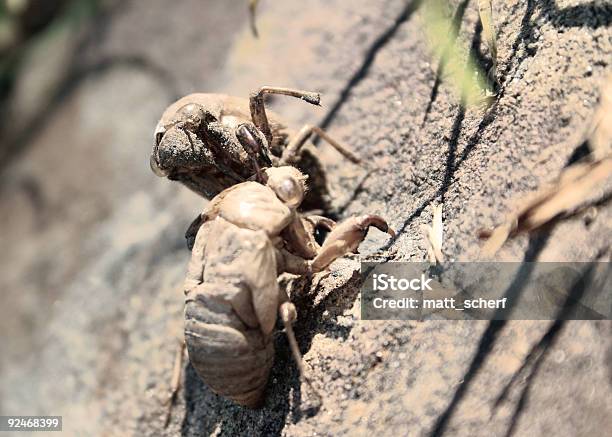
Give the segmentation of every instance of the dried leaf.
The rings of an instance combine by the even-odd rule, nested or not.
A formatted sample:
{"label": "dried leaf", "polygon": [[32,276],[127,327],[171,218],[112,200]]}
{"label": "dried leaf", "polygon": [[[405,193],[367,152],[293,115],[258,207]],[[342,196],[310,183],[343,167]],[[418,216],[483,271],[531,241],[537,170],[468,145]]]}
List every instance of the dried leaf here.
{"label": "dried leaf", "polygon": [[535,230],[556,218],[568,216],[580,210],[588,208],[595,201],[605,197],[608,193],[602,192],[595,200],[593,194],[596,189],[604,186],[605,182],[612,177],[612,75],[605,82],[602,88],[599,106],[594,115],[587,137],[592,153],[580,161],[563,170],[556,182],[547,188],[543,189],[538,192],[502,224],[495,229],[488,235],[482,235],[488,239],[481,252],[484,257],[491,257],[500,249],[507,239],[521,233]]}
{"label": "dried leaf", "polygon": [[592,194],[594,190],[602,185],[606,180],[612,176],[612,158],[609,157],[592,162],[580,163],[570,166],[564,171],[554,185],[539,192],[503,224],[494,230],[482,250],[483,256],[488,257],[493,256],[501,247],[507,239],[523,232],[530,232],[542,226],[555,218],[568,215],[585,206],[585,202]]}

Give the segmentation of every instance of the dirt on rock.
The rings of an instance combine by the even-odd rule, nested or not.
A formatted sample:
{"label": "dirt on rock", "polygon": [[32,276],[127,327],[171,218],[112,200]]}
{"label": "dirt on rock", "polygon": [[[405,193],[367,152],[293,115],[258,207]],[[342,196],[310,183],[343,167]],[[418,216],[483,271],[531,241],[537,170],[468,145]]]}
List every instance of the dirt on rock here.
{"label": "dirt on rock", "polygon": [[[422,226],[431,223],[433,204],[443,204],[444,255],[448,260],[475,261],[479,255],[478,230],[502,223],[517,201],[557,176],[577,150],[597,106],[600,86],[609,74],[612,57],[612,7],[605,1],[567,0],[493,2],[498,43],[500,98],[490,107],[463,108],[432,56],[419,0],[276,2],[261,0],[258,15],[259,39],[251,36],[245,2],[223,0],[123,2],[96,18],[73,54],[80,73],[76,82],[30,127],[31,135],[0,173],[0,285],[4,295],[0,313],[0,414],[63,415],[63,431],[69,435],[487,435],[599,435],[612,428],[612,326],[609,321],[360,321],[359,257],[334,262],[329,275],[294,297],[299,314],[295,329],[308,373],[323,402],[318,406],[310,386],[300,383],[284,334],[277,335],[275,361],[263,410],[244,409],[212,393],[188,364],[168,428],[163,427],[170,377],[183,322],[183,281],[189,257],[182,234],[206,202],[180,185],[155,177],[148,168],[153,129],[164,108],[179,96],[198,91],[245,96],[264,84],[320,91],[324,98],[320,109],[289,98],[273,98],[270,105],[296,128],[305,123],[318,123],[357,152],[374,170],[371,174],[345,160],[323,142],[319,146],[341,216],[375,213],[386,217],[397,232],[396,239],[372,231],[361,247],[362,256],[381,255],[392,261],[424,261],[428,254]],[[588,221],[580,214],[535,234],[510,240],[496,256],[501,261],[610,261],[612,207],[604,203]],[[483,43],[476,1],[451,1],[462,46],[485,64],[489,55]],[[45,71],[49,63],[32,59],[27,68]]]}

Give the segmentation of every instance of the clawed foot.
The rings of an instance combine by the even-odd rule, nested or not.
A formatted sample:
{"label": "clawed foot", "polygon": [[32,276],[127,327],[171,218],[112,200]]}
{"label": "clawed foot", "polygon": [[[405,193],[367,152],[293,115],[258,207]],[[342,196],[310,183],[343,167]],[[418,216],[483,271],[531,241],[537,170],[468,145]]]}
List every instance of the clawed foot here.
{"label": "clawed foot", "polygon": [[374,227],[394,237],[395,233],[388,225],[384,219],[376,215],[362,215],[364,216],[353,217],[335,226],[328,236],[316,257],[312,262],[311,267],[312,272],[315,273],[324,269],[337,259],[349,253],[355,253],[359,245],[364,239],[370,227]]}

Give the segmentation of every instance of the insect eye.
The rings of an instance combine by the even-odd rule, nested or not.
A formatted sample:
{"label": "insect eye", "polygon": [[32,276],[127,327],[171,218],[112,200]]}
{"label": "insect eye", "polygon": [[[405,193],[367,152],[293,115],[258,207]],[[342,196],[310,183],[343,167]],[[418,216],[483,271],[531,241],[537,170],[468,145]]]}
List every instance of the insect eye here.
{"label": "insect eye", "polygon": [[285,176],[274,182],[272,188],[280,199],[290,207],[298,207],[302,201],[304,193],[301,184],[294,178],[289,176]]}
{"label": "insect eye", "polygon": [[157,124],[157,125],[154,132],[154,136],[155,146],[159,146],[165,133],[166,133],[166,128],[161,122]]}
{"label": "insect eye", "polygon": [[162,142],[161,141],[165,132],[157,132],[155,135],[155,145],[159,146],[158,145]]}

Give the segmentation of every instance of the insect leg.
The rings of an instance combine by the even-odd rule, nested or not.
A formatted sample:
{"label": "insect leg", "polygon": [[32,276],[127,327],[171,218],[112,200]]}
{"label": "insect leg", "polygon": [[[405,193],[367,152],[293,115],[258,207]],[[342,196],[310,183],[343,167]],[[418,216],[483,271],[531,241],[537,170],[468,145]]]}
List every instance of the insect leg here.
{"label": "insect leg", "polygon": [[299,347],[296,340],[292,325],[297,318],[297,312],[294,304],[290,302],[286,301],[279,306],[279,312],[282,322],[283,322],[290,346],[291,351],[297,366],[301,378],[309,387],[315,395],[320,404],[322,399],[319,393],[313,386],[309,378],[305,375],[302,356],[299,350]]}
{"label": "insect leg", "polygon": [[261,159],[266,165],[271,166],[272,164],[265,146],[261,143],[262,139],[258,138],[256,128],[249,124],[242,124],[236,131],[236,136],[238,140],[251,159],[256,175],[258,182],[266,183],[257,159]]}
{"label": "insect leg", "polygon": [[272,144],[272,134],[265,110],[264,97],[265,94],[277,94],[290,96],[302,99],[307,102],[318,106],[320,103],[320,94],[315,92],[311,92],[286,88],[264,86],[259,89],[259,91],[255,92],[250,95],[250,109],[252,121],[255,125],[265,136],[268,144]]}
{"label": "insect leg", "polygon": [[302,358],[293,329],[292,325],[297,318],[297,312],[294,304],[290,302],[283,302],[279,308],[279,313],[285,328],[291,351],[300,374],[302,377],[304,373]]}
{"label": "insect leg", "polygon": [[311,136],[313,133],[317,135],[328,143],[348,160],[356,164],[360,164],[361,160],[346,146],[341,144],[329,136],[324,130],[317,126],[305,125],[291,141],[284,150],[280,161],[280,165],[290,165],[296,161],[301,148]]}
{"label": "insect leg", "polygon": [[336,225],[335,221],[329,218],[319,215],[314,214],[310,214],[303,217],[307,220],[312,224],[314,229],[321,227],[327,229],[330,233],[334,229]]}
{"label": "insect leg", "polygon": [[293,254],[284,249],[280,249],[276,251],[276,256],[278,271],[280,273],[285,272],[297,275],[306,275],[310,274],[310,262],[307,260],[299,256]]}
{"label": "insect leg", "polygon": [[323,242],[328,234],[335,228],[336,224],[334,220],[318,215],[311,214],[309,215],[302,215],[302,222],[308,234],[308,238],[313,246],[317,248],[317,254],[320,249],[320,246]]}
{"label": "insect leg", "polygon": [[184,354],[185,354],[185,341],[181,339],[179,348],[175,356],[174,366],[171,381],[171,388],[170,394],[166,402],[167,408],[164,424],[164,429],[168,426],[171,416],[172,411],[177,394],[180,387],[180,382],[182,374]]}
{"label": "insect leg", "polygon": [[369,214],[357,217],[352,217],[335,226],[327,238],[311,265],[312,271],[316,273],[325,269],[335,260],[349,253],[355,253],[359,245],[365,237],[369,227],[375,227],[380,230],[389,234],[393,237],[395,233],[388,225],[384,219],[376,215]]}

